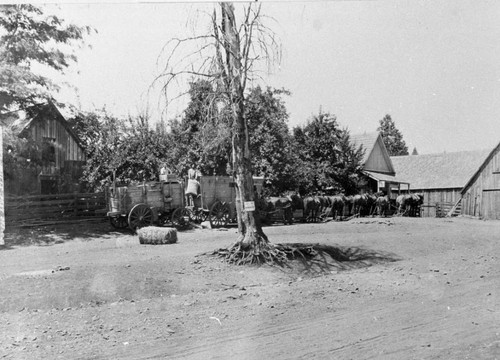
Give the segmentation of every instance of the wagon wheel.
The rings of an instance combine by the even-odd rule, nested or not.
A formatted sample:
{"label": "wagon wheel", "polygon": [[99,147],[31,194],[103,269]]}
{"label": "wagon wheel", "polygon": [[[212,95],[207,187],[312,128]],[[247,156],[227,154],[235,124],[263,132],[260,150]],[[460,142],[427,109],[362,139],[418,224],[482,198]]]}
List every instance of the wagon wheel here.
{"label": "wagon wheel", "polygon": [[188,227],[191,219],[191,212],[186,208],[177,208],[172,214],[172,222],[173,226],[179,230],[180,230],[184,229]]}
{"label": "wagon wheel", "polygon": [[160,226],[164,226],[168,225],[170,221],[170,217],[168,213],[166,212],[159,212],[158,217],[158,222]]}
{"label": "wagon wheel", "polygon": [[131,229],[135,231],[136,229],[152,225],[153,221],[153,213],[151,209],[147,205],[143,204],[136,204],[131,210],[128,217],[128,224]]}
{"label": "wagon wheel", "polygon": [[199,208],[195,208],[192,212],[192,220],[196,223],[201,223],[207,220],[208,216],[208,215],[203,209]]}
{"label": "wagon wheel", "polygon": [[210,224],[212,228],[216,228],[226,226],[229,220],[230,214],[229,206],[218,201],[213,204],[210,210],[209,218]]}
{"label": "wagon wheel", "polygon": [[109,217],[111,225],[115,228],[118,229],[123,229],[127,227],[128,226],[127,217],[125,216],[119,215],[117,216],[111,216]]}

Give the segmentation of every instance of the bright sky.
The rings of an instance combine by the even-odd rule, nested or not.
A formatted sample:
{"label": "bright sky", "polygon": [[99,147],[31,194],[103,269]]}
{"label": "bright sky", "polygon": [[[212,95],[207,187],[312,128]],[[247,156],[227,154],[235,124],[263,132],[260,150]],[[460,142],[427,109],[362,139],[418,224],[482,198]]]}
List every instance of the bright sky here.
{"label": "bright sky", "polygon": [[[354,133],[375,131],[381,118],[390,113],[412,151],[415,146],[420,154],[492,148],[500,141],[500,1],[435,1],[395,0],[390,1],[372,1],[262,2],[263,13],[273,17],[277,23],[267,22],[280,37],[283,48],[283,59],[272,75],[264,79],[267,85],[290,90],[293,95],[286,100],[290,118],[289,127],[303,124],[321,108],[336,115],[340,124]],[[211,10],[212,3],[113,3],[109,4],[60,4],[58,11],[66,21],[94,26],[99,31],[88,39],[93,48],[77,50],[79,61],[68,73],[64,80],[78,88],[78,100],[74,90],[64,92],[66,98],[85,109],[100,108],[105,105],[112,114],[136,114],[148,103],[154,114],[158,99],[158,93],[147,94],[148,89],[159,70],[156,61],[163,45],[172,37],[189,35],[193,27],[203,31],[203,15],[196,10]],[[182,111],[184,104],[171,108],[172,114]]]}

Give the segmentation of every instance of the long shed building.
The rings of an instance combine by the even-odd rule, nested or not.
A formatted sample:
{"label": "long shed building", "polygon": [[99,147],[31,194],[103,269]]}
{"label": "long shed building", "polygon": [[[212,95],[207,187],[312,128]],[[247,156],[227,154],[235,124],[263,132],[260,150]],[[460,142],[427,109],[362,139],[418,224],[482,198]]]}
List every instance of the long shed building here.
{"label": "long shed building", "polygon": [[422,209],[422,216],[429,217],[444,216],[454,208],[457,213],[460,213],[461,207],[460,201],[462,197],[462,190],[492,150],[479,150],[477,151],[468,151],[420,155],[398,156],[390,157],[398,178],[405,179],[410,185],[410,192],[416,192],[423,193],[424,197],[424,203]]}
{"label": "long shed building", "polygon": [[500,219],[500,144],[499,144],[484,157],[482,162],[470,178],[461,191],[462,201],[462,214],[472,216],[479,217],[485,219]]}

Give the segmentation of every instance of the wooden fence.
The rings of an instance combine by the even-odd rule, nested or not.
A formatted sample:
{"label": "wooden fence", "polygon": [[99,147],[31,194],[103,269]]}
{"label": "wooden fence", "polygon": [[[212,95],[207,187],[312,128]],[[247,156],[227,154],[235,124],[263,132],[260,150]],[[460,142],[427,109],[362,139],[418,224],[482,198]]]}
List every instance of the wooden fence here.
{"label": "wooden fence", "polygon": [[461,211],[461,206],[455,202],[438,202],[435,204],[436,208],[436,217],[445,217],[452,210],[454,210],[452,216],[455,216],[460,215]]}
{"label": "wooden fence", "polygon": [[7,226],[26,225],[34,225],[49,222],[57,222],[79,220],[79,219],[102,218],[106,215],[106,198],[104,193],[73,193],[70,194],[34,195],[26,196],[6,197],[5,202],[5,218]]}

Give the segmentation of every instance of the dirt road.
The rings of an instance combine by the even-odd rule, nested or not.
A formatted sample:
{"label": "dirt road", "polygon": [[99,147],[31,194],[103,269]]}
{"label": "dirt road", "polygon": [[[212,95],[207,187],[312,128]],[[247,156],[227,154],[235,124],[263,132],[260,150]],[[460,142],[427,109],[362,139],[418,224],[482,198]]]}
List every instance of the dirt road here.
{"label": "dirt road", "polygon": [[353,255],[353,261],[339,262],[329,258],[305,265],[296,263],[289,269],[229,266],[215,258],[195,255],[229,245],[235,238],[235,231],[196,230],[179,234],[179,244],[160,246],[140,245],[136,236],[112,232],[106,224],[83,224],[78,228],[49,228],[8,234],[6,248],[0,251],[0,323],[0,358],[13,359],[394,359],[500,359],[500,223],[460,218],[447,219],[369,218],[344,222],[266,227],[265,231],[273,243],[305,242],[335,245]]}

